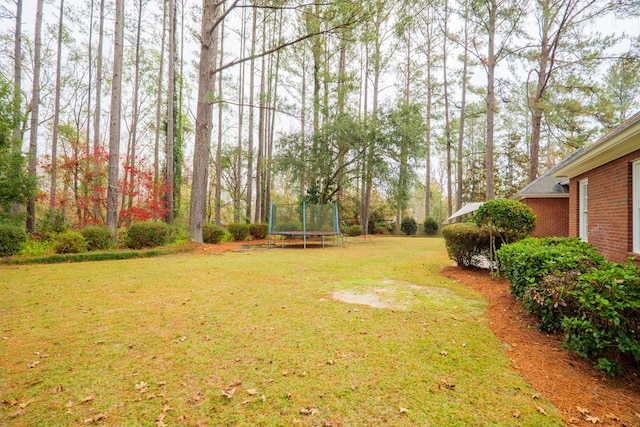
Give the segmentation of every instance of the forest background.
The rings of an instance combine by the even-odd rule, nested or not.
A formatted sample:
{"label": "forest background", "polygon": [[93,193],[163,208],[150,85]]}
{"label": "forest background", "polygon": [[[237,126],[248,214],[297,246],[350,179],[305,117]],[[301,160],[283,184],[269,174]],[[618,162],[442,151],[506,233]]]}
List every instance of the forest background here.
{"label": "forest background", "polygon": [[618,125],[640,109],[640,1],[553,0],[301,1],[181,0],[0,0],[0,212],[5,220],[24,221],[30,233],[59,220],[79,228],[87,224],[107,224],[111,229],[152,218],[188,224],[191,240],[202,241],[203,222],[267,221],[270,203],[340,202],[342,218],[366,227],[394,219],[397,228],[403,217],[444,219],[464,203],[510,196],[575,150]]}

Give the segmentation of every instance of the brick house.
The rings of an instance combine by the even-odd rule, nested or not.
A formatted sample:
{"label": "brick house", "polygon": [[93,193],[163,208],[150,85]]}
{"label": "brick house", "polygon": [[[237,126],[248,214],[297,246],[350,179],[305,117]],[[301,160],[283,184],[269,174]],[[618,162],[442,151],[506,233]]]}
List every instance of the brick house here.
{"label": "brick house", "polygon": [[555,167],[526,186],[515,195],[512,198],[521,202],[529,206],[537,217],[536,226],[531,235],[535,237],[543,237],[556,236],[565,237],[569,235],[569,187],[566,178],[559,178],[551,175]]}
{"label": "brick house", "polygon": [[581,149],[551,171],[549,175],[554,178],[568,180],[569,197],[568,202],[568,235],[578,237],[596,246],[601,254],[612,261],[623,263],[630,257],[637,257],[636,263],[640,263],[640,111],[629,119],[599,139],[594,143]]}

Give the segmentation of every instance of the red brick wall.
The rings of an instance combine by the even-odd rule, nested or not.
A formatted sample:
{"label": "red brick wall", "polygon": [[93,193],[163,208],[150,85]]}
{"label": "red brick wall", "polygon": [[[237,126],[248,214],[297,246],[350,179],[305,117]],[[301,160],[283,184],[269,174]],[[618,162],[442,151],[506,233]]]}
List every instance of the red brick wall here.
{"label": "red brick wall", "polygon": [[543,237],[556,236],[565,237],[569,235],[569,197],[565,198],[531,198],[523,199],[522,202],[529,206],[537,217],[536,227],[531,235],[535,237]]}
{"label": "red brick wall", "polygon": [[628,155],[570,179],[569,226],[569,236],[579,236],[579,180],[588,179],[588,241],[597,247],[600,252],[611,261],[625,263],[628,257],[632,255],[632,183],[631,162],[640,158],[640,149]]}

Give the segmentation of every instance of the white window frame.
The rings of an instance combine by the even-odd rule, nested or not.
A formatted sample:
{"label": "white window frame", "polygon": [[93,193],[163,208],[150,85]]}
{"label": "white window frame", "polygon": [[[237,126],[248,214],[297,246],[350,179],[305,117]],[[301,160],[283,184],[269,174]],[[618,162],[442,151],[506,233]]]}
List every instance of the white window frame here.
{"label": "white window frame", "polygon": [[579,236],[582,241],[588,242],[588,178],[583,180],[579,181]]}
{"label": "white window frame", "polygon": [[633,233],[633,253],[640,253],[640,158],[632,163],[632,211]]}

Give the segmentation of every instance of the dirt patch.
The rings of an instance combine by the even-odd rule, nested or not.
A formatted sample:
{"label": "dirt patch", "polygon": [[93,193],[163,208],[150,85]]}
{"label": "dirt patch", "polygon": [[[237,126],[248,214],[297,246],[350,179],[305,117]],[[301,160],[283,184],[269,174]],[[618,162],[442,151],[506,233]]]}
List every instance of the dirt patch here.
{"label": "dirt patch", "polygon": [[527,381],[534,388],[557,407],[568,425],[583,426],[640,426],[640,379],[634,376],[612,380],[601,372],[593,369],[589,362],[562,348],[562,337],[543,333],[536,329],[536,319],[524,311],[522,305],[509,294],[509,282],[505,279],[492,279],[488,272],[480,270],[466,270],[456,267],[447,267],[441,271],[444,276],[460,282],[482,294],[489,302],[489,315],[490,327],[498,338],[502,341],[514,367]]}
{"label": "dirt patch", "polygon": [[389,308],[392,306],[391,302],[381,299],[380,294],[388,292],[386,289],[381,289],[375,293],[358,293],[351,291],[337,291],[333,292],[333,299],[336,300],[347,303],[354,304],[366,305],[377,308]]}

